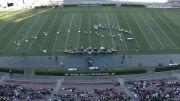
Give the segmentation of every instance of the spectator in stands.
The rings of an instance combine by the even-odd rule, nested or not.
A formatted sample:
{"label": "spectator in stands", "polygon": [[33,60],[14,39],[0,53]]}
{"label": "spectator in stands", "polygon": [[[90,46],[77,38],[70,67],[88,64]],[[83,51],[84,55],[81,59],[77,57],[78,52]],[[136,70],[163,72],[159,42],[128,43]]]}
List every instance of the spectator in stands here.
{"label": "spectator in stands", "polygon": [[29,89],[16,85],[0,84],[0,101],[10,101],[19,100],[23,100],[23,101],[25,100],[30,101],[38,99],[42,99],[51,94],[52,90],[53,89],[47,89],[43,88],[39,89]]}
{"label": "spectator in stands", "polygon": [[126,84],[129,90],[132,92],[133,96],[141,101],[173,101],[171,100],[175,101],[179,101],[177,100],[180,99],[180,82],[178,81],[173,81],[173,82],[161,80],[150,80],[144,81],[146,80],[142,80],[140,81],[127,81]]}
{"label": "spectator in stands", "polygon": [[58,96],[60,97],[55,100],[60,99],[60,101],[129,101],[130,99],[130,97],[126,96],[128,95],[123,92],[119,92],[114,89],[115,88],[99,89],[95,89],[91,91],[87,91],[79,90],[75,88],[62,88],[62,92],[64,92]]}

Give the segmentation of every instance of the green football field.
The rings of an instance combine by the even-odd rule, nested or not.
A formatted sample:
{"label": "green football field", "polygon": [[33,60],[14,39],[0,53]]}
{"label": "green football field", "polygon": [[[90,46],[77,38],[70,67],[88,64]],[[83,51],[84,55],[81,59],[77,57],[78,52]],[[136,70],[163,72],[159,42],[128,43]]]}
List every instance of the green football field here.
{"label": "green football field", "polygon": [[[180,9],[154,9],[138,8],[116,7],[66,7],[64,8],[49,8],[28,10],[12,11],[0,11],[0,55],[21,55],[25,54],[30,55],[63,55],[63,51],[66,50],[84,47],[85,48],[90,47],[97,48],[104,47],[117,49],[118,53],[116,54],[143,54],[166,53],[180,53]],[[106,28],[96,31],[92,26],[96,24],[109,25],[111,28]],[[132,35],[124,32],[118,32],[117,28],[118,29],[122,29],[132,31]],[[121,38],[117,35],[121,33]],[[132,40],[127,40],[127,38],[132,38]],[[46,53],[42,52],[46,49]]]}

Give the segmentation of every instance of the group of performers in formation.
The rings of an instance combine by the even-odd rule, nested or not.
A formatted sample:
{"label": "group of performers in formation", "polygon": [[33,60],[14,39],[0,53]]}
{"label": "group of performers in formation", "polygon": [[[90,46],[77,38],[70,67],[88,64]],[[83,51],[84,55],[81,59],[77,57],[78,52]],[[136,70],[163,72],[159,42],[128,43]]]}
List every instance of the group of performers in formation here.
{"label": "group of performers in formation", "polygon": [[[93,62],[93,58],[92,55],[99,55],[99,54],[101,55],[112,54],[117,52],[117,50],[113,48],[109,48],[111,49],[105,47],[95,48],[97,47],[93,48],[91,47],[85,48],[81,46],[81,47],[79,50],[78,48],[67,50],[64,51],[65,54],[69,54],[82,55],[86,55],[86,60],[85,60],[88,65],[91,66],[92,66]],[[109,37],[114,37],[118,36],[118,37],[120,41],[123,41],[122,35],[123,33],[127,33],[127,34],[131,35],[133,34],[131,30],[124,29],[116,26],[114,25],[106,24],[102,25],[104,24],[96,24],[92,26],[94,30],[94,33],[98,35],[97,36],[102,38],[107,37],[103,34],[99,34],[98,31],[101,30],[106,29],[113,30],[117,31],[118,34],[106,34],[108,38]],[[133,40],[133,37],[129,37],[127,38],[125,39],[127,40]],[[88,31],[84,31],[84,33],[88,33]],[[77,31],[80,33],[81,33],[81,31]],[[93,31],[89,32],[89,33],[93,33],[91,32]]]}
{"label": "group of performers in formation", "polygon": [[100,54],[104,55],[107,54],[111,54],[117,52],[117,50],[113,49],[114,48],[108,49],[104,47],[100,47],[100,49],[96,48],[92,48],[92,47],[85,48],[81,47],[80,49],[66,50],[63,52],[66,54],[72,54],[87,55],[96,55]]}
{"label": "group of performers in formation", "polygon": [[[109,48],[111,49],[105,47],[95,48],[97,47],[93,48],[91,47],[85,48],[81,46],[81,48],[80,49],[74,48],[76,49],[65,50],[64,53],[67,54],[72,54],[79,55],[77,54],[84,55],[93,55],[104,54],[102,55],[108,54],[112,54],[117,52],[117,50],[113,48]],[[115,37],[118,36],[121,41],[123,41],[122,34],[123,33],[127,33],[131,35],[133,34],[131,30],[124,29],[116,26],[114,25],[106,24],[102,25],[104,24],[96,24],[92,26],[95,31],[96,34],[102,38],[106,37],[104,36],[106,35],[98,34],[99,29],[100,30],[105,29],[117,30],[118,34],[108,34],[109,38],[111,35],[111,37]],[[132,37],[128,37],[127,40],[133,40],[133,38]],[[83,32],[86,33],[86,31]],[[77,31],[80,32],[82,31]]]}
{"label": "group of performers in formation", "polygon": [[[100,37],[103,38],[106,36],[102,34],[98,34],[97,30],[98,31],[99,30],[107,29],[114,30],[118,32],[117,34],[113,34],[111,33],[112,34],[107,34],[108,37],[114,37],[118,36],[121,42],[122,40],[123,42],[122,34],[124,33],[128,33],[126,34],[132,35],[133,34],[131,30],[124,29],[116,26],[115,25],[105,24],[104,25],[100,24],[97,24],[93,25],[93,27],[96,31],[94,32]],[[133,40],[133,38],[132,37],[128,37],[127,40]]]}

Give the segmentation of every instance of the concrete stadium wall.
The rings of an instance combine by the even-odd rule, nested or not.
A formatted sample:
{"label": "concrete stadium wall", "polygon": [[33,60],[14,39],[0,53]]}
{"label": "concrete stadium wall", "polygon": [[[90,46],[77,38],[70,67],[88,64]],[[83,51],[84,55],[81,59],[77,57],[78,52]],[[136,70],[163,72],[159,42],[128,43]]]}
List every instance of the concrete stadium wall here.
{"label": "concrete stadium wall", "polygon": [[[60,5],[58,6],[63,7],[63,5],[75,5],[82,4],[80,5],[87,4],[101,4],[99,5],[104,4],[116,4],[116,6],[121,6],[121,4],[133,4],[137,5],[136,4],[144,5],[163,3],[161,4],[173,1],[180,1],[180,0],[0,0],[0,7],[7,7],[7,3],[13,3],[14,5],[14,7],[29,8],[33,8],[37,6],[54,5]],[[173,6],[176,7],[177,7],[177,5]]]}
{"label": "concrete stadium wall", "polygon": [[57,5],[68,5],[73,4],[71,5],[78,4],[117,4],[117,6],[120,6],[122,4],[142,4],[146,5],[144,4],[155,3],[165,3],[169,0],[51,0],[51,2]]}
{"label": "concrete stadium wall", "polygon": [[165,3],[169,0],[118,0],[116,1],[127,2],[135,2],[148,3]]}

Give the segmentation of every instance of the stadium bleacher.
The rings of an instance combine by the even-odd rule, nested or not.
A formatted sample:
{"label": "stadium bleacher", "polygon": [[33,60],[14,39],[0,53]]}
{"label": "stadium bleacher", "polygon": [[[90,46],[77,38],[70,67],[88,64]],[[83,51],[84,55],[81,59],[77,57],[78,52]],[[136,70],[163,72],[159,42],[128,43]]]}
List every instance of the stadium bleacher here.
{"label": "stadium bleacher", "polygon": [[25,100],[30,101],[34,100],[38,101],[42,101],[51,94],[53,90],[52,88],[54,88],[54,83],[52,82],[40,82],[26,81],[10,80],[3,80],[2,82],[1,80],[0,89],[0,101],[15,101],[13,100],[23,101]]}
{"label": "stadium bleacher", "polygon": [[[70,84],[67,83],[63,84],[62,83],[62,88],[60,92],[59,97],[61,100],[65,100],[65,101],[69,100],[78,101],[102,101],[106,100],[111,101],[120,101],[118,100],[129,101],[130,99],[131,98],[126,95],[118,85],[115,84],[117,83],[74,83],[76,84],[68,83]],[[56,97],[58,98],[58,94]]]}
{"label": "stadium bleacher", "polygon": [[[80,76],[58,77],[54,77],[48,78],[47,76],[42,77],[36,77],[39,79],[35,80],[34,78],[30,79],[29,76],[22,78],[16,77],[16,79],[11,77],[12,75],[8,78],[1,81],[0,86],[0,100],[7,101],[17,100],[20,101],[28,100],[29,101],[33,100],[38,101],[71,101],[69,100],[78,101],[105,101],[103,100],[112,101],[120,101],[120,99],[124,101],[148,101],[149,99],[153,100],[174,101],[178,101],[180,94],[180,80],[179,71],[175,71],[171,72],[166,72],[162,75],[161,73],[149,73],[148,76],[155,75],[152,78],[147,76],[147,74],[124,75],[120,76],[102,76],[98,77],[94,76],[95,77],[87,76]],[[7,76],[9,75],[4,74],[0,76],[2,79],[3,75]],[[59,79],[61,82],[57,83]],[[26,80],[27,77],[30,80]]]}
{"label": "stadium bleacher", "polygon": [[180,96],[180,79],[176,78],[177,77],[173,77],[171,78],[162,79],[142,80],[133,81],[129,80],[131,81],[126,81],[126,84],[128,88],[132,93],[135,98],[141,101],[148,101],[146,100],[155,101],[178,101],[178,100]]}

